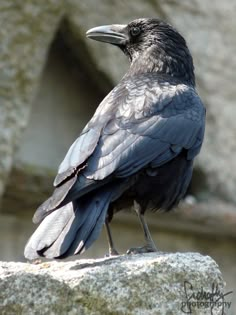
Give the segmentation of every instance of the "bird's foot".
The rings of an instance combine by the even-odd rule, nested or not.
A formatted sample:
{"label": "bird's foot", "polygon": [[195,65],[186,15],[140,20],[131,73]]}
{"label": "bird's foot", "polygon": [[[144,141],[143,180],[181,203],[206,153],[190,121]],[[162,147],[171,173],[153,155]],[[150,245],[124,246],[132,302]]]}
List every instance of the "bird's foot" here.
{"label": "bird's foot", "polygon": [[119,254],[115,248],[111,248],[113,249],[109,249],[109,253],[105,254],[105,257],[108,257],[119,256]]}
{"label": "bird's foot", "polygon": [[154,252],[158,252],[158,250],[155,246],[145,245],[145,246],[133,248],[131,248],[125,253],[129,255],[138,254],[147,253]]}

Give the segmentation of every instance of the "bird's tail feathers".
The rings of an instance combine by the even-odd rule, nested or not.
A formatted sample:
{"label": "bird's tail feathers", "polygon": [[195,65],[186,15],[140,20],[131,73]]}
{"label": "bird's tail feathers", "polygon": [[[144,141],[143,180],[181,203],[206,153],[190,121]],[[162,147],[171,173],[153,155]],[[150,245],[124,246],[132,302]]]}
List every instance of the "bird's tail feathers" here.
{"label": "bird's tail feathers", "polygon": [[64,258],[71,255],[79,254],[90,247],[94,241],[98,238],[105,220],[109,205],[113,198],[116,191],[116,187],[110,185],[109,190],[107,186],[106,189],[99,189],[76,200],[52,212],[43,220],[29,240],[25,248],[24,254],[26,258],[31,260],[42,256],[48,258]]}

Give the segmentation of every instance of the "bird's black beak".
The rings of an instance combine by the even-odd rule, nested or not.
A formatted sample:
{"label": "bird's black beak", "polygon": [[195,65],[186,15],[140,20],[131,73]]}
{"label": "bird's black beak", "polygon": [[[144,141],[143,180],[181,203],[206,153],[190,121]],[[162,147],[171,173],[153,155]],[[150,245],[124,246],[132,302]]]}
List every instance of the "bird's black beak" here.
{"label": "bird's black beak", "polygon": [[101,26],[93,28],[87,31],[86,36],[87,34],[87,37],[95,40],[112,44],[120,46],[125,45],[128,39],[128,37],[126,31],[126,25],[107,25],[105,26]]}

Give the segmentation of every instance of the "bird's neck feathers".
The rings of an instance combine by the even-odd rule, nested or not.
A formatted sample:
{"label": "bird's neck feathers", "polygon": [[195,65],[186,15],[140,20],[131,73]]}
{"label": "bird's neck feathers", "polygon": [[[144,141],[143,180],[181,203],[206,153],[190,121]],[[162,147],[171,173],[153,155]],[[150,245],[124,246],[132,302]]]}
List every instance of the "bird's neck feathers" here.
{"label": "bird's neck feathers", "polygon": [[180,80],[182,80],[195,87],[195,81],[194,68],[192,58],[187,48],[182,51],[176,51],[178,52],[171,51],[171,55],[167,53],[166,50],[150,47],[143,52],[140,52],[132,55],[132,58],[129,56],[131,63],[130,68],[127,75],[134,75],[144,73],[153,72],[169,75]]}

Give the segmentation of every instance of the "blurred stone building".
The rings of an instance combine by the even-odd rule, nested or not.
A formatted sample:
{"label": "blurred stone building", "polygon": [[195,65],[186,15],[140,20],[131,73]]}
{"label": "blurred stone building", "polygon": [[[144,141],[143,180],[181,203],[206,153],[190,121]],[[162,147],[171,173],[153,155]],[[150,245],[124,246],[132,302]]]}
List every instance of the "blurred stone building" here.
{"label": "blurred stone building", "polygon": [[[0,259],[23,261],[23,249],[28,237],[35,228],[30,220],[36,208],[52,192],[52,182],[58,166],[69,147],[93,113],[99,103],[108,92],[120,79],[128,67],[128,62],[117,48],[87,40],[85,36],[86,30],[94,26],[115,23],[126,23],[137,17],[158,17],[172,23],[185,37],[193,56],[195,64],[198,90],[207,108],[207,126],[204,146],[195,166],[194,174],[189,193],[195,198],[190,198],[171,214],[150,214],[150,226],[158,247],[163,251],[198,251],[212,256],[220,266],[229,289],[234,290],[234,302],[236,299],[236,142],[236,108],[235,104],[236,40],[235,34],[236,20],[234,16],[236,4],[233,0],[217,1],[158,0],[150,1],[111,1],[105,0],[91,1],[60,0],[26,1],[9,0],[0,2],[0,63],[1,67],[0,76],[0,191],[3,196],[0,217]],[[135,216],[127,213],[116,216],[112,225],[118,248],[122,254],[130,247],[142,243],[142,234]],[[94,257],[103,256],[107,249],[105,238],[103,234],[85,256]]]}

